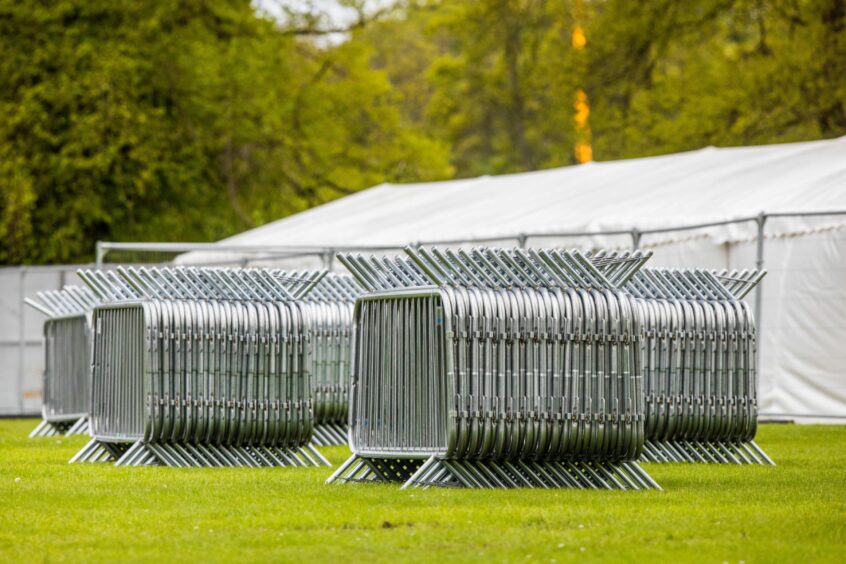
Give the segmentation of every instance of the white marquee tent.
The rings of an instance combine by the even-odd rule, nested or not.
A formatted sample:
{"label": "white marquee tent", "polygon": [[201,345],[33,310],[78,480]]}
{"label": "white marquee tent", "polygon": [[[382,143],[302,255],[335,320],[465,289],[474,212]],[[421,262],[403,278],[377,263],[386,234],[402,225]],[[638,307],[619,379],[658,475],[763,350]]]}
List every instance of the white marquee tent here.
{"label": "white marquee tent", "polygon": [[[267,257],[297,248],[313,255],[273,262],[293,267],[320,266],[333,249],[357,247],[399,247],[411,243],[478,241],[510,246],[629,247],[635,242],[655,252],[651,265],[752,268],[760,258],[769,272],[758,297],[761,301],[761,408],[765,414],[809,419],[846,418],[846,139],[730,149],[710,148],[667,156],[598,163],[528,173],[450,181],[399,185],[383,184],[219,242],[212,252],[193,252],[179,256],[179,262],[269,261]],[[1,274],[3,321],[0,325],[0,355],[4,367],[0,374],[0,414],[31,412],[37,409],[40,386],[40,320],[38,314],[21,306],[23,296],[72,281],[72,266],[33,269],[5,268]],[[759,228],[765,236],[758,245]]]}
{"label": "white marquee tent", "polygon": [[[459,180],[410,184],[384,184],[220,241],[227,244],[313,246],[394,245],[418,241],[458,240],[531,234],[639,228],[643,230],[748,217],[763,211],[770,213],[846,209],[846,137],[832,140],[778,145],[724,149],[712,148],[665,156],[588,164],[535,172]],[[706,230],[713,242],[735,241],[754,236],[754,225],[750,224]],[[819,225],[817,221],[794,220],[777,222],[767,234],[794,234]],[[846,222],[846,218],[830,218],[833,224]]]}
{"label": "white marquee tent", "polygon": [[[630,247],[636,239],[641,247],[654,249],[653,265],[753,268],[760,257],[769,274],[761,289],[761,411],[765,414],[798,418],[846,417],[846,212],[846,139],[741,148],[708,148],[679,154],[611,162],[601,162],[528,173],[413,184],[383,184],[221,241],[220,246],[339,248],[377,246],[396,247],[411,243],[489,241],[502,245],[593,247]],[[211,254],[197,252],[182,256],[183,262],[209,261]],[[228,258],[244,257],[248,254],[228,251]],[[765,235],[759,252],[758,227]],[[221,253],[213,253],[215,261],[222,260]],[[690,226],[733,222],[696,228]]]}

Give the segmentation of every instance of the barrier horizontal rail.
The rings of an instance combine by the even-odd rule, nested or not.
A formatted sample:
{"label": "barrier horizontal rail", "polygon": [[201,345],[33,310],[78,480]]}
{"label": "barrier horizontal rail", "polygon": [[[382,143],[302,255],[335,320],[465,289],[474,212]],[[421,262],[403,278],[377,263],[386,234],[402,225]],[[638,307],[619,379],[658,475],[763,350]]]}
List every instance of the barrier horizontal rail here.
{"label": "barrier horizontal rail", "polygon": [[579,251],[542,251],[515,249],[406,249],[406,257],[381,258],[341,253],[338,258],[369,293],[357,299],[354,312],[354,356],[350,411],[350,446],[354,454],[326,482],[401,481],[404,487],[557,487],[631,489],[660,488],[635,461],[643,453],[645,412],[640,367],[640,311],[633,298],[614,283],[629,278],[651,256],[649,252],[634,252],[612,281]]}
{"label": "barrier horizontal rail", "polygon": [[87,317],[98,302],[96,296],[86,288],[66,285],[62,290],[38,292],[35,299],[27,298],[23,302],[48,316],[43,325],[44,361],[42,420],[30,434],[29,438],[88,433],[88,422],[90,382],[89,374],[90,358],[90,329]]}
{"label": "barrier horizontal rail", "polygon": [[310,391],[312,311],[302,299],[325,277],[325,272],[301,273],[295,277],[279,271],[260,269],[191,268],[118,268],[114,271],[81,270],[78,274],[102,301],[93,311],[94,338],[92,372],[91,440],[70,462],[115,460],[116,465],[219,466],[297,466],[330,465],[310,444],[314,422]]}
{"label": "barrier horizontal rail", "polygon": [[[646,441],[642,460],[653,462],[694,462],[752,464],[775,464],[754,441],[757,428],[757,360],[755,319],[750,307],[743,299],[766,275],[765,271],[752,270],[719,272],[700,269],[678,270],[646,267],[640,270],[626,282],[626,290],[636,297],[644,319],[643,351],[646,403]],[[590,258],[607,276],[614,263],[615,253],[600,253]]]}

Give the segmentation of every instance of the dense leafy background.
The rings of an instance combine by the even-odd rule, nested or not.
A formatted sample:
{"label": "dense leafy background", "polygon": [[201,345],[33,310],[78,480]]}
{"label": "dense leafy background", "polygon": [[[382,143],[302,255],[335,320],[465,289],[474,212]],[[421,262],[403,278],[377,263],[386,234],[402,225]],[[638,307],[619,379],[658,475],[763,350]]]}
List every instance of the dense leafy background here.
{"label": "dense leafy background", "polygon": [[321,41],[325,19],[268,17],[245,0],[0,1],[0,264],[90,261],[95,240],[215,240],[383,181],[398,182],[508,172],[572,164],[574,143],[573,96],[578,87],[589,93],[594,158],[605,160],[685,150],[708,145],[740,145],[825,138],[846,134],[846,0],[643,0],[583,0],[581,19],[589,39],[586,50],[572,49],[573,3],[569,0],[431,0],[402,5],[351,29],[345,40]]}

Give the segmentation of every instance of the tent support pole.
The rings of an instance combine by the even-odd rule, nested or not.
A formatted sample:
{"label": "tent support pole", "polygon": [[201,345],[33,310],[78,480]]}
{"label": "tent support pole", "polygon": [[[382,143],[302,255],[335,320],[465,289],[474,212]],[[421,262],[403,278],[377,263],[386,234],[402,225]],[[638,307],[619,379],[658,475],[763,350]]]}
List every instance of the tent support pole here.
{"label": "tent support pole", "polygon": [[[764,268],[764,240],[765,242],[764,227],[767,219],[767,215],[761,212],[756,220],[757,226],[757,234],[756,265],[756,269],[761,270]],[[761,320],[762,298],[762,288],[763,284],[759,283],[756,289],[755,302],[756,325],[760,329]]]}
{"label": "tent support pole", "polygon": [[102,269],[105,254],[105,250],[102,244],[102,241],[96,241],[96,265],[97,269]]}
{"label": "tent support pole", "polygon": [[322,259],[324,269],[330,272],[332,271],[335,253],[334,249],[330,248],[322,255]]}

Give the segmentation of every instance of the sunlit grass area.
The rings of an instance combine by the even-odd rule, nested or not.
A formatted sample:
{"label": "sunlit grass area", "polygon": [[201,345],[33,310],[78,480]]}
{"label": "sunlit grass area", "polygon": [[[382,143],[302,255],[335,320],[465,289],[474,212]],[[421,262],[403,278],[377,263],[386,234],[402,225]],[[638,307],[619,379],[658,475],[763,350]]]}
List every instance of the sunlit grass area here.
{"label": "sunlit grass area", "polygon": [[[36,420],[0,420],[0,561],[230,561],[234,560],[387,561],[656,561],[691,560],[707,562],[844,561],[846,539],[846,426],[763,425],[757,441],[779,466],[643,465],[664,488],[664,492],[543,491],[539,490],[484,491],[450,490],[402,491],[391,485],[324,486],[331,469],[208,469],[116,468],[109,465],[67,465],[68,459],[85,443],[86,437],[26,439]],[[335,465],[349,454],[345,447],[322,449]]]}

